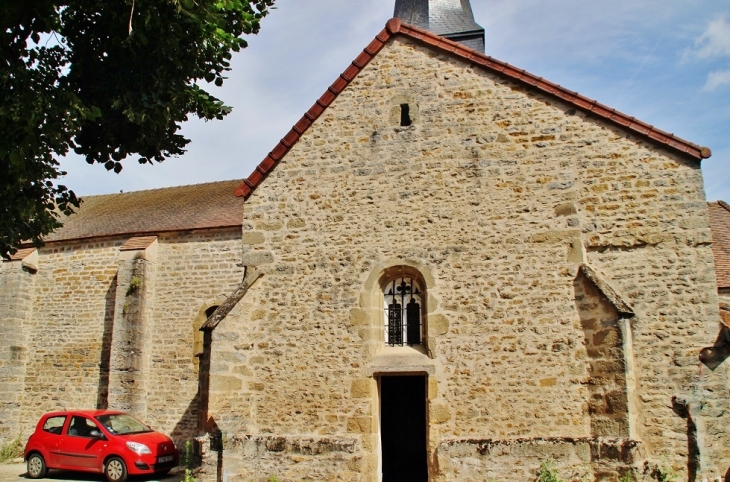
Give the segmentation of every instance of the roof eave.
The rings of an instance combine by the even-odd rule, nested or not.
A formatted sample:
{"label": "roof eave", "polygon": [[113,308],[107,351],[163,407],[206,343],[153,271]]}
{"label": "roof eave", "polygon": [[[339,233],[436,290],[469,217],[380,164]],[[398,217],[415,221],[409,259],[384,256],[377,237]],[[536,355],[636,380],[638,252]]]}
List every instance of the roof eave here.
{"label": "roof eave", "polygon": [[192,233],[204,231],[215,231],[219,230],[223,231],[235,228],[240,228],[244,225],[242,223],[223,224],[211,226],[180,228],[175,228],[148,230],[126,231],[115,233],[104,233],[87,236],[83,236],[45,240],[41,246],[37,246],[29,241],[24,242],[19,245],[19,249],[23,249],[43,247],[83,242],[88,242],[94,240],[126,239],[126,238],[154,236],[178,233]]}

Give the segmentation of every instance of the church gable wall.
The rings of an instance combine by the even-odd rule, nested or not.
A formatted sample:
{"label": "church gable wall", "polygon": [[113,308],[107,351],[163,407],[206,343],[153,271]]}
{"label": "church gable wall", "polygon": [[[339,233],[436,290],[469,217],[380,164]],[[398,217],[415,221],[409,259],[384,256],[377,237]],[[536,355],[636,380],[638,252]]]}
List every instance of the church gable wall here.
{"label": "church gable wall", "polygon": [[[245,203],[243,264],[264,266],[267,273],[215,332],[211,375],[211,414],[224,436],[225,472],[244,481],[276,475],[296,480],[339,474],[340,480],[359,480],[356,473],[377,474],[379,421],[376,358],[384,353],[381,301],[365,283],[386,268],[401,265],[429,271],[425,350],[428,370],[429,464],[433,480],[510,479],[498,457],[510,454],[510,440],[533,440],[590,447],[598,435],[624,438],[599,464],[609,481],[644,460],[620,455],[630,434],[644,443],[645,457],[665,457],[679,468],[687,466],[687,422],[667,407],[675,394],[691,392],[697,385],[697,352],[716,338],[717,301],[712,283],[708,225],[699,165],[554,100],[407,40],[396,39],[384,48],[314,124]],[[642,359],[636,381],[641,410],[653,415],[634,422],[599,405],[613,396],[615,410],[626,411],[631,403],[617,385],[630,383],[625,375],[612,372],[602,401],[590,403],[598,388],[589,388],[595,366],[622,367],[618,340],[601,360],[585,336],[597,336],[581,317],[574,285],[580,262],[595,263],[636,306],[636,357]],[[534,471],[545,453],[543,444],[522,444],[523,470]],[[598,470],[591,450],[567,449],[578,454],[565,470]],[[475,466],[474,462],[488,452],[474,448],[474,441],[506,446]],[[402,105],[408,104],[411,125],[403,121]],[[325,449],[302,450],[303,439]],[[667,361],[682,346],[678,364]],[[698,284],[678,286],[683,276]],[[661,331],[662,343],[651,341]]]}

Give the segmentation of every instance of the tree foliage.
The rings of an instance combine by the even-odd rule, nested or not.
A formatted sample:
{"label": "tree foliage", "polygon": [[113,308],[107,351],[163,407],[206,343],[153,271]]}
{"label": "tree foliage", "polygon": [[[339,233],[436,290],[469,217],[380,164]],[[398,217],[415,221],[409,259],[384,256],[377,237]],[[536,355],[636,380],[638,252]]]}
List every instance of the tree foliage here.
{"label": "tree foliage", "polygon": [[58,213],[70,214],[80,203],[75,194],[56,182],[61,175],[58,159],[72,150],[92,164],[98,163],[118,173],[122,168],[122,161],[131,155],[141,163],[161,162],[171,156],[181,155],[189,141],[177,132],[191,114],[207,120],[221,119],[232,110],[199,86],[200,80],[222,86],[232,53],[247,46],[242,36],[259,32],[260,21],[276,0],[34,0],[0,2],[0,237],[0,255],[7,257],[25,240],[40,246],[43,236],[59,226]]}

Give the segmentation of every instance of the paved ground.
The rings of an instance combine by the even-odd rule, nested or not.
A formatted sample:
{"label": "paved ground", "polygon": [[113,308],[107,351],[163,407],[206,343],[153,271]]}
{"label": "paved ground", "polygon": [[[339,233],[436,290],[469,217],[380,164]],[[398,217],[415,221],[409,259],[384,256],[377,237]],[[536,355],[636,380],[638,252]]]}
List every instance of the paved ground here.
{"label": "paved ground", "polygon": [[[65,471],[59,471],[51,470],[44,480],[49,480],[59,482],[102,482],[105,480],[102,475],[77,473]],[[0,464],[0,481],[26,481],[30,480],[25,476],[26,472],[26,467],[24,462],[16,463]],[[172,473],[163,478],[134,478],[129,480],[137,482],[155,482],[159,481],[170,482],[180,482],[183,478],[183,474],[179,473]]]}

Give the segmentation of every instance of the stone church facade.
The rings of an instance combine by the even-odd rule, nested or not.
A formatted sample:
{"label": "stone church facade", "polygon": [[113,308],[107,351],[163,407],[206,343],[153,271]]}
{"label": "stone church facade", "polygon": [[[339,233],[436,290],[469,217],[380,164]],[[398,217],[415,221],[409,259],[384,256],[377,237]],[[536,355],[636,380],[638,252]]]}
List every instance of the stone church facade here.
{"label": "stone church facade", "polygon": [[[708,212],[700,166],[708,151],[432,32],[394,18],[387,25],[243,183],[219,183],[92,198],[43,249],[22,251],[0,271],[0,329],[6,341],[0,361],[3,411],[0,434],[5,439],[27,432],[40,414],[51,409],[95,406],[126,409],[181,441],[196,438],[201,454],[200,480],[364,480],[499,481],[534,480],[539,464],[551,458],[565,480],[616,480],[630,472],[636,480],[657,480],[670,469],[688,481],[725,480],[730,465],[726,333],[721,321]],[[108,210],[123,198],[129,196],[131,217],[107,227]],[[431,17],[444,1],[430,1]]]}

